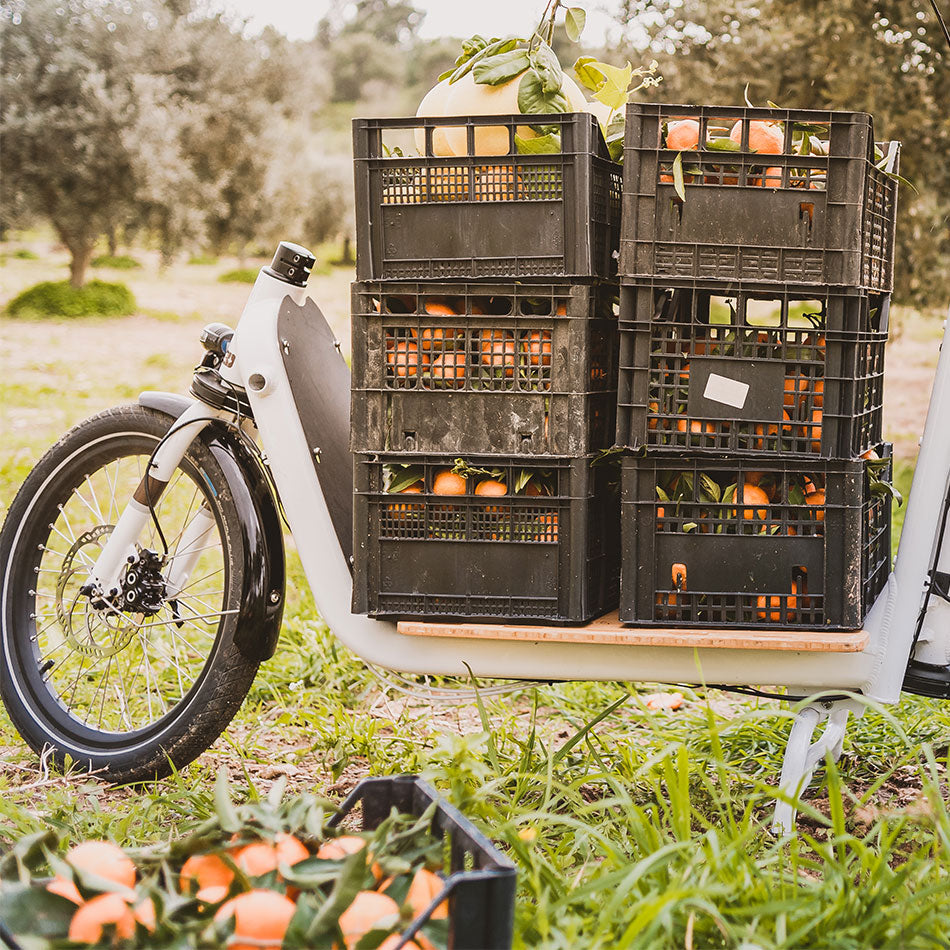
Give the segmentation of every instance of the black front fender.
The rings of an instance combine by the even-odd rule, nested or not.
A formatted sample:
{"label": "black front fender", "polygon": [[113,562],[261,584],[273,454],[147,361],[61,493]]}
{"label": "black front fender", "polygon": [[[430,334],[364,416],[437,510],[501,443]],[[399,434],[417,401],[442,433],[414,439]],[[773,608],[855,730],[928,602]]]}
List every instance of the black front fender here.
{"label": "black front fender", "polygon": [[[276,650],[285,600],[285,558],[280,518],[270,484],[256,456],[232,428],[222,423],[211,423],[199,436],[213,454],[225,476],[238,516],[244,551],[243,571],[245,583],[235,639],[241,653],[251,661],[259,662],[270,658]],[[139,398],[139,404],[176,419],[194,402],[176,394],[160,392],[143,392]]]}

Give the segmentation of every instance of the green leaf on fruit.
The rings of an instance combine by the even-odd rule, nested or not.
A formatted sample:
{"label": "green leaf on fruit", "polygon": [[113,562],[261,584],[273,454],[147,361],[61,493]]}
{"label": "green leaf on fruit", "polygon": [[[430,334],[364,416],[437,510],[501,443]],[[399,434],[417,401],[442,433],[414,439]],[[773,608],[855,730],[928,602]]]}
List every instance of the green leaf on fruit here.
{"label": "green leaf on fruit", "polygon": [[541,42],[529,55],[530,63],[541,79],[543,92],[548,95],[562,91],[563,73],[557,56],[547,43]]}
{"label": "green leaf on fruit", "polygon": [[527,52],[523,49],[514,49],[505,52],[492,55],[479,60],[473,67],[473,74],[475,82],[480,84],[499,85],[511,80],[526,70],[530,65]]}
{"label": "green leaf on fruit", "polygon": [[518,99],[519,111],[524,114],[566,113],[569,107],[566,97],[559,91],[552,93],[545,93],[542,80],[535,69],[529,69],[523,76],[519,84]]}
{"label": "green leaf on fruit", "polygon": [[523,138],[516,134],[514,138],[518,154],[555,154],[561,152],[561,144],[560,135],[556,133],[549,133],[530,138]]}
{"label": "green leaf on fruit", "polygon": [[705,147],[710,150],[737,152],[741,150],[741,143],[736,142],[730,138],[724,137],[715,137],[708,140]]}

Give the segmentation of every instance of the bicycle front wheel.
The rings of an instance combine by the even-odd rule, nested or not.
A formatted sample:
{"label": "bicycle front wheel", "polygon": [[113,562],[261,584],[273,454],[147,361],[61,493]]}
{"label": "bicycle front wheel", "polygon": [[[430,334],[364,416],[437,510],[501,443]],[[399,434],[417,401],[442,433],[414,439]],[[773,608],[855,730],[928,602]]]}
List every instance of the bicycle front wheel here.
{"label": "bicycle front wheel", "polygon": [[242,655],[234,640],[244,581],[244,554],[237,516],[220,467],[200,438],[193,442],[155,507],[157,526],[151,523],[121,576],[121,589],[107,604],[83,591],[90,570],[123,509],[145,473],[150,456],[170,425],[167,417],[138,405],[104,411],[74,428],[44,455],[22,486],[10,508],[0,537],[0,693],[14,726],[35,751],[94,770],[110,781],[136,781],[160,777],[189,762],[213,743],[237,712],[259,665]]}

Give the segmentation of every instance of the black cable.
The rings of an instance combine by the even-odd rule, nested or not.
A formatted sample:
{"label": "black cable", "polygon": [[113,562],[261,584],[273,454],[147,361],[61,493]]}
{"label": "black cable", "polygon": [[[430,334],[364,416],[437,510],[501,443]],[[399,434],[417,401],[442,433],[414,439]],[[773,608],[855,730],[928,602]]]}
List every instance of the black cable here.
{"label": "black cable", "polygon": [[950,32],[938,7],[937,8],[936,0],[931,0],[931,5],[938,22],[949,45],[950,45]]}

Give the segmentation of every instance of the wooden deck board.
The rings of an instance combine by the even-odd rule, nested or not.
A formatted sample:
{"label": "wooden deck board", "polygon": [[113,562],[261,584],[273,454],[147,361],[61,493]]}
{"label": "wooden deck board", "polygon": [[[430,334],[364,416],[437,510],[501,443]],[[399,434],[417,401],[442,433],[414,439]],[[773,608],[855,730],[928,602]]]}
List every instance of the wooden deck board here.
{"label": "wooden deck board", "polygon": [[860,652],[868,643],[869,637],[867,631],[806,631],[762,629],[639,628],[622,625],[615,610],[584,625],[575,627],[493,623],[400,621],[397,628],[400,633],[412,636],[570,643],[639,646],[844,653]]}

